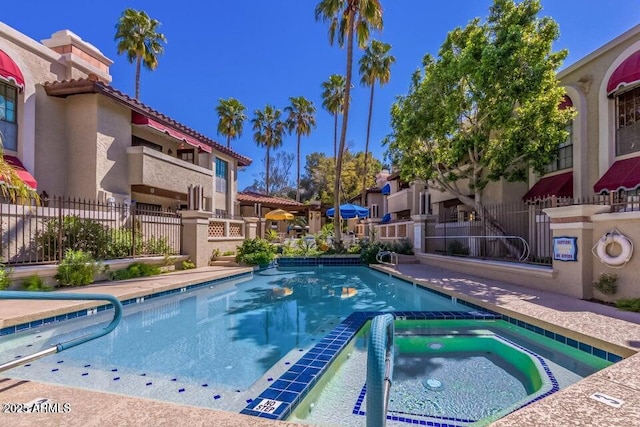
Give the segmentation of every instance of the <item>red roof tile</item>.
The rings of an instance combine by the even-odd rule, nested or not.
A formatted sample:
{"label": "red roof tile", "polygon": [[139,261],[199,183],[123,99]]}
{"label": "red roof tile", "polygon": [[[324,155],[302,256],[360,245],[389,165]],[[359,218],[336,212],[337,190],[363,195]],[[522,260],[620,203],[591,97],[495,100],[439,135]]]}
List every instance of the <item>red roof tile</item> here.
{"label": "red roof tile", "polygon": [[137,113],[147,116],[162,123],[167,126],[170,126],[212,147],[219,152],[227,154],[239,161],[238,162],[239,166],[247,166],[253,163],[251,159],[236,152],[160,112],[114,88],[90,76],[89,78],[68,80],[57,82],[45,83],[44,87],[47,95],[61,97],[90,93],[98,93],[110,97],[118,102],[127,106]]}
{"label": "red roof tile", "polygon": [[267,196],[259,193],[251,192],[238,192],[237,197],[238,202],[255,203],[260,203],[278,205],[292,206],[299,207],[306,206],[305,204],[289,199],[279,197]]}

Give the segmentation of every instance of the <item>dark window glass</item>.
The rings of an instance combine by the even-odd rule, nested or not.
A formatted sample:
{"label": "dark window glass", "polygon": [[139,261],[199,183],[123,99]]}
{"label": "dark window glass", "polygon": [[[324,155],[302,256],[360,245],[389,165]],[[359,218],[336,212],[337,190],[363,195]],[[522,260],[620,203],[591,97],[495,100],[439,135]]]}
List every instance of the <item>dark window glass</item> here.
{"label": "dark window glass", "polygon": [[616,155],[622,155],[635,152],[640,151],[640,87],[628,91],[616,96],[617,121],[616,132]]}
{"label": "dark window glass", "polygon": [[17,88],[6,83],[0,81],[0,142],[2,142],[3,148],[7,150],[17,151],[17,138],[18,134],[17,117]]}

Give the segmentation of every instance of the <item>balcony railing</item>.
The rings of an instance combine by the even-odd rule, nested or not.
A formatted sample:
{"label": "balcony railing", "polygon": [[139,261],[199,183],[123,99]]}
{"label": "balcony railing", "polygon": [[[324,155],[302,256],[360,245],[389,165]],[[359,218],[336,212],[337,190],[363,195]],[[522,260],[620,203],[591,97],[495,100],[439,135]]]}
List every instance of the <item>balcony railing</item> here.
{"label": "balcony railing", "polygon": [[388,208],[388,213],[394,213],[412,209],[413,205],[413,189],[405,189],[392,194],[387,196]]}

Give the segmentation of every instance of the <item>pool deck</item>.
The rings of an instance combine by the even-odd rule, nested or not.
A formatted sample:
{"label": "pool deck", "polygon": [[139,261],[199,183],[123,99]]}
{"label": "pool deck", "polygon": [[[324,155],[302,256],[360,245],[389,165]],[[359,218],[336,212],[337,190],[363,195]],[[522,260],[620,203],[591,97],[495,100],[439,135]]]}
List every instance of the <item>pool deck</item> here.
{"label": "pool deck", "polygon": [[[497,427],[528,426],[583,426],[588,425],[627,426],[640,425],[640,354],[635,354],[640,348],[640,313],[623,312],[611,307],[419,264],[407,264],[395,268],[375,267],[426,287],[434,288],[501,313],[516,317],[544,328],[560,332],[625,356],[626,359],[540,401],[518,411],[492,424]],[[279,426],[296,425],[292,423],[277,422],[226,412],[74,388],[10,379],[0,378],[0,403],[25,403],[44,396],[57,403],[70,403],[71,411],[65,414],[9,414],[0,412],[0,425],[23,426],[41,425],[96,426],[107,423],[121,426],[154,425]],[[108,282],[81,288],[83,292],[113,294],[122,300],[249,271],[247,268],[210,267],[202,269],[192,270],[114,283]],[[0,301],[0,328],[19,324],[55,315],[84,309],[98,304],[87,302],[48,301],[45,309],[41,301]],[[597,392],[625,401],[621,407],[614,408],[589,397]]]}

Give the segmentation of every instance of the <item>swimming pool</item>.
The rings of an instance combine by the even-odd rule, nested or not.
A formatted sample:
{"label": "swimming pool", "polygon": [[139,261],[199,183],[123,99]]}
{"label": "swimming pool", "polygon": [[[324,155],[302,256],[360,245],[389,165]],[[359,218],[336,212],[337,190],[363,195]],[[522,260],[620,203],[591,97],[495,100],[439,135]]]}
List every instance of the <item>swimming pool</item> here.
{"label": "swimming pool", "polygon": [[[6,372],[6,376],[176,402],[192,405],[236,411],[241,410],[264,389],[293,365],[312,347],[355,310],[413,310],[468,311],[473,309],[365,267],[343,267],[272,269],[250,276],[127,305],[122,322],[112,334],[75,348]],[[0,338],[0,360],[9,360],[103,327],[112,318],[109,312],[101,312],[79,319],[46,325]]]}

